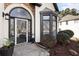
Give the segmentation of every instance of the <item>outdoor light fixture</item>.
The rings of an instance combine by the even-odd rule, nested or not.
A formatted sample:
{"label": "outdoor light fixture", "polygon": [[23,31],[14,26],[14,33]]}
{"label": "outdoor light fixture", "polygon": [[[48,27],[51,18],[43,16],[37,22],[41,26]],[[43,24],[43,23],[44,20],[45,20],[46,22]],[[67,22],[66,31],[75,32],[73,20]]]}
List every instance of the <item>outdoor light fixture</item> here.
{"label": "outdoor light fixture", "polygon": [[2,16],[5,17],[5,20],[9,20],[10,16],[8,13],[6,13],[2,12]]}

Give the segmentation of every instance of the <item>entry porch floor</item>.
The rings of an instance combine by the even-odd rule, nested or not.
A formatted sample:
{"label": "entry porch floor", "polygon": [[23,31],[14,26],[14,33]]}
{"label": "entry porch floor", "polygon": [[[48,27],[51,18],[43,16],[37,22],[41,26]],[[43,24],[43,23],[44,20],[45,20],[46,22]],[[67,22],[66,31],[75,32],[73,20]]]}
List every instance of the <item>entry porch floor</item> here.
{"label": "entry porch floor", "polygon": [[13,56],[48,56],[49,55],[48,51],[47,51],[44,49],[37,46],[36,44],[32,43],[24,43],[26,42],[15,45],[14,49]]}

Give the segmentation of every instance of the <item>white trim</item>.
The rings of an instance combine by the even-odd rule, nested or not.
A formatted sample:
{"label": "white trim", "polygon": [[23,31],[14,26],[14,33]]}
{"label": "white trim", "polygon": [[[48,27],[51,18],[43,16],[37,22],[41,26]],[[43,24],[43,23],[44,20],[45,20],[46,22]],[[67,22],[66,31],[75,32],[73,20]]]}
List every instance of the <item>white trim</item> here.
{"label": "white trim", "polygon": [[26,20],[26,30],[27,28],[26,35],[26,44],[28,41],[28,20]]}
{"label": "white trim", "polygon": [[17,43],[17,22],[18,20],[25,21],[26,21],[26,43],[28,43],[28,20],[24,19],[21,19],[15,18],[15,46]]}
{"label": "white trim", "polygon": [[16,26],[17,22],[17,19],[15,17],[15,46],[17,43],[17,24]]}
{"label": "white trim", "polygon": [[26,43],[28,43],[28,20],[24,19],[26,20],[22,19],[19,19],[15,18],[15,45],[17,45],[17,22],[18,20],[25,21],[26,21]]}

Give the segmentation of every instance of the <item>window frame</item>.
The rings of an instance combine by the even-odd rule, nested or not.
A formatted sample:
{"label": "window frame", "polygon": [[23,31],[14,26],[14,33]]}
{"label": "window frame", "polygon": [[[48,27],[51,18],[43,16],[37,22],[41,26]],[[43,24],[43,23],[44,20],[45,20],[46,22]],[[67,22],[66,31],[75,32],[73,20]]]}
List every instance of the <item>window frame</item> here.
{"label": "window frame", "polygon": [[62,22],[60,22],[60,25],[62,25]]}
{"label": "window frame", "polygon": [[[32,32],[32,17],[28,10],[24,9],[26,8],[20,7],[15,7],[11,9],[9,13],[10,17],[8,21],[9,21],[9,31],[8,29],[9,33],[9,39],[10,37],[10,28],[11,24],[10,26],[10,20],[13,19],[14,19],[15,22],[15,18],[24,19],[28,20],[30,23],[30,30],[29,37],[31,38],[27,39],[30,41],[27,42],[31,42],[32,36],[33,35]],[[21,8],[28,12],[30,16],[30,19],[18,17],[11,16],[10,13],[16,8]],[[35,37],[35,25],[34,27],[34,39]],[[15,30],[14,29],[14,31],[15,31]]]}
{"label": "window frame", "polygon": [[[52,30],[53,30],[53,26],[52,25],[53,23],[50,22],[53,21],[56,22],[55,26],[56,25],[55,29],[56,29],[56,35],[57,35],[57,16],[50,12],[49,17],[50,19],[49,20],[43,20],[43,16],[45,16],[45,14],[43,15],[43,13],[40,13],[40,35],[41,37],[40,37],[42,39],[43,36],[43,21],[49,21],[49,35],[51,36],[51,35],[53,36],[52,33],[53,31]],[[52,18],[55,17],[55,19]],[[46,16],[48,16],[46,15]],[[56,37],[55,38],[56,38]]]}
{"label": "window frame", "polygon": [[66,25],[68,25],[68,21],[66,21]]}

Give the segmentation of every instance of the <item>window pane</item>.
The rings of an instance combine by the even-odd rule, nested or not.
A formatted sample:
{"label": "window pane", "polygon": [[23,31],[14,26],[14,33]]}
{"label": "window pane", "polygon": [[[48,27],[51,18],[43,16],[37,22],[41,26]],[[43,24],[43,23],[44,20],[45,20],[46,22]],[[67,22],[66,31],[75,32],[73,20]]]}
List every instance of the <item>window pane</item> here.
{"label": "window pane", "polygon": [[66,25],[68,25],[68,21],[66,21]]}
{"label": "window pane", "polygon": [[28,21],[28,39],[30,39],[30,21]]}
{"label": "window pane", "polygon": [[17,23],[18,24],[17,27],[17,33],[19,34],[23,32],[24,32],[23,35],[26,31],[26,22],[21,20],[18,20]]}
{"label": "window pane", "polygon": [[56,22],[54,21],[52,21],[52,33],[55,38],[56,36]]}
{"label": "window pane", "polygon": [[29,13],[29,12],[22,8],[16,8],[12,10],[10,14],[10,16],[17,17],[25,18],[30,19],[31,19],[31,17]]}
{"label": "window pane", "polygon": [[52,33],[55,38],[56,38],[56,18],[57,17],[53,16],[52,23]]}
{"label": "window pane", "polygon": [[52,16],[53,19],[51,20],[56,21],[56,17],[54,16]]}
{"label": "window pane", "polygon": [[28,31],[30,34],[30,21],[28,21]]}
{"label": "window pane", "polygon": [[43,20],[49,20],[49,16],[43,16]]}
{"label": "window pane", "polygon": [[43,34],[49,34],[49,21],[43,21]]}
{"label": "window pane", "polygon": [[15,30],[14,19],[11,19],[10,22],[10,39],[14,41],[16,40],[14,40],[15,38]]}

